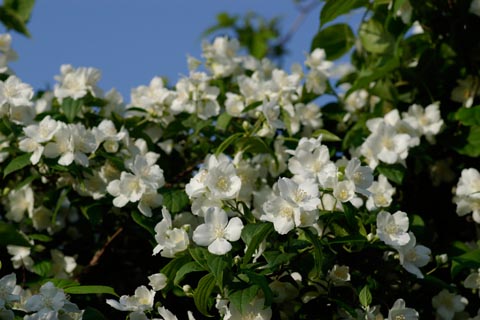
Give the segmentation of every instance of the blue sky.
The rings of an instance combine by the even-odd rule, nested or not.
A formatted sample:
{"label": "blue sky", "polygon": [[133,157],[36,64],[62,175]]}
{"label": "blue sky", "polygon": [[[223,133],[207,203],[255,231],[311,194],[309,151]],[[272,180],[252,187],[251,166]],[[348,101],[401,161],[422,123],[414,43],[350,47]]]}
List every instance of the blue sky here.
{"label": "blue sky", "polygon": [[[59,74],[60,65],[68,63],[76,67],[89,66],[102,70],[101,88],[106,91],[114,87],[122,93],[126,101],[130,100],[130,89],[140,85],[148,84],[153,76],[166,76],[174,83],[180,76],[188,73],[186,58],[188,54],[200,58],[201,46],[201,33],[207,28],[215,23],[217,13],[224,12],[239,14],[254,11],[268,18],[278,16],[283,17],[281,27],[284,32],[290,28],[299,14],[291,0],[177,0],[173,1],[153,0],[128,1],[124,0],[37,0],[28,28],[33,36],[29,39],[17,34],[13,34],[13,47],[19,55],[19,61],[10,64],[18,76],[36,89],[44,89],[54,84],[54,76]],[[303,62],[306,53],[310,47],[310,42],[318,27],[319,6],[306,19],[286,47],[292,52],[285,62],[286,69],[294,62]]]}

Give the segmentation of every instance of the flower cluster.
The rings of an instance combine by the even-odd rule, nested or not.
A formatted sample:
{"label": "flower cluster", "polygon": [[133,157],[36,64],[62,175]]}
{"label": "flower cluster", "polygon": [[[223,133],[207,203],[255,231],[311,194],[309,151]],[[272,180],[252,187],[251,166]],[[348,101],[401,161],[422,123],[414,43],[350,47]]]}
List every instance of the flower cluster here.
{"label": "flower cluster", "polygon": [[82,319],[83,311],[79,309],[77,305],[69,301],[63,290],[58,288],[51,282],[47,282],[38,289],[38,294],[32,294],[29,290],[25,290],[17,284],[16,275],[13,273],[0,278],[0,315],[2,319],[11,320],[15,318],[14,310],[19,310],[28,314],[22,319],[29,320],[52,319]]}
{"label": "flower cluster", "polygon": [[[477,154],[478,106],[473,106],[478,95],[478,75],[459,70],[465,80],[453,80],[434,90],[423,83],[419,86],[409,74],[427,59],[417,42],[432,44],[439,41],[408,1],[387,3],[376,3],[370,10],[383,10],[362,21],[352,67],[334,64],[335,51],[325,38],[350,34],[348,25],[322,26],[303,65],[295,64],[288,72],[267,58],[244,54],[242,38],[219,37],[203,44],[202,60],[188,57],[188,74],[172,84],[157,75],[147,84],[132,89],[129,102],[115,89],[105,91],[99,87],[100,71],[90,67],[61,66],[53,90],[38,92],[11,73],[6,63],[14,58],[9,36],[0,36],[0,162],[1,166],[0,237],[0,259],[7,274],[0,279],[0,319],[70,319],[107,317],[139,320],[216,317],[224,319],[267,319],[313,318],[369,319],[468,318],[473,312],[480,284],[478,250],[470,217],[460,218],[471,213],[474,221],[480,224],[480,175],[472,158]],[[377,59],[384,52],[402,56],[386,63]],[[419,21],[423,32],[410,37],[413,21]],[[323,8],[321,18],[337,15],[323,11],[335,6],[329,1]],[[389,33],[405,29],[394,44]],[[376,20],[386,15],[390,18],[385,25]],[[370,41],[373,35],[381,35],[382,41]],[[453,112],[449,103],[462,105]],[[419,94],[427,87],[428,99]],[[473,1],[469,14],[477,12]],[[370,61],[381,61],[373,69]],[[117,295],[116,290],[132,293]]]}

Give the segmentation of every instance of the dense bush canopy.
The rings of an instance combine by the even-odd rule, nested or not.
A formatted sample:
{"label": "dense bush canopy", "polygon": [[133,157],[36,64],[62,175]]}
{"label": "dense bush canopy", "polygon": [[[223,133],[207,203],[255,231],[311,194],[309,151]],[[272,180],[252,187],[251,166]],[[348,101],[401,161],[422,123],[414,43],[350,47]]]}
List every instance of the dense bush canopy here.
{"label": "dense bush canopy", "polygon": [[[98,84],[102,72],[92,67],[62,65],[52,91],[35,90],[10,69],[8,63],[17,56],[9,34],[0,35],[0,192],[0,319],[202,319],[208,317],[233,319],[479,319],[480,259],[479,235],[480,213],[480,65],[480,0],[423,1],[403,0],[296,1],[303,11],[319,15],[319,27],[305,60],[287,70],[279,66],[290,34],[282,38],[276,20],[268,21],[252,14],[243,18],[220,13],[217,24],[206,32],[213,37],[204,43],[202,57],[189,57],[189,75],[172,84],[157,76],[148,84],[133,88],[128,102],[114,89],[105,92]],[[26,26],[34,1],[8,1],[0,9],[0,19],[9,28],[28,35]],[[363,16],[357,30],[338,19],[352,11]]]}

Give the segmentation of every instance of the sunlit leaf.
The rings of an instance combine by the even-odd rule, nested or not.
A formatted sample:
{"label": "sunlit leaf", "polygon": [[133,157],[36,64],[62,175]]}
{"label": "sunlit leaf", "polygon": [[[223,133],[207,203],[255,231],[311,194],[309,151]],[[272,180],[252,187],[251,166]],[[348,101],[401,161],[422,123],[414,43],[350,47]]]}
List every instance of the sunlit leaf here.
{"label": "sunlit leaf", "polygon": [[339,58],[348,52],[351,48],[355,42],[355,37],[349,25],[345,24],[335,24],[319,31],[315,36],[312,42],[310,52],[317,48],[321,48],[324,49],[328,60],[335,60]]}

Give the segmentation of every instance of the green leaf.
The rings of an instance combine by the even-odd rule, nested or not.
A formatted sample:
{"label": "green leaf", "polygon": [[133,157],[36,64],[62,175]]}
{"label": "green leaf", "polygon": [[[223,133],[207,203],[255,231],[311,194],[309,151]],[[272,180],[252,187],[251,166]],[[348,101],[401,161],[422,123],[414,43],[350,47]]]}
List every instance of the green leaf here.
{"label": "green leaf", "polygon": [[291,259],[297,255],[298,254],[290,253],[286,253],[279,251],[267,251],[263,253],[263,254],[268,264],[268,268],[274,269],[279,266],[289,263]]}
{"label": "green leaf", "polygon": [[336,24],[319,31],[315,36],[312,42],[310,52],[317,48],[323,48],[325,51],[328,60],[335,60],[339,58],[348,52],[355,43],[355,37],[349,25],[345,24]]}
{"label": "green leaf", "polygon": [[371,19],[361,24],[359,31],[359,37],[361,42],[364,49],[372,53],[379,53],[377,54],[385,53],[389,51],[393,48],[394,43],[394,39],[391,34],[388,33],[380,22],[373,19]]}
{"label": "green leaf", "polygon": [[213,255],[209,253],[207,249],[202,247],[197,247],[193,248],[188,249],[191,256],[194,260],[202,266],[205,270],[209,270],[208,262],[207,264],[208,259],[212,257]]}
{"label": "green leaf", "polygon": [[163,199],[163,204],[168,210],[172,214],[180,212],[189,204],[189,199],[187,195],[184,190],[185,189],[172,189],[162,193]]}
{"label": "green leaf", "polygon": [[206,271],[206,269],[204,268],[199,264],[195,261],[191,261],[179,268],[175,275],[174,281],[173,281],[175,285],[179,285],[182,280],[184,279],[187,274],[194,272]]}
{"label": "green leaf", "polygon": [[220,115],[217,119],[216,128],[220,131],[224,132],[227,128],[232,118],[228,113],[225,112],[221,114]]}
{"label": "green leaf", "polygon": [[11,160],[5,168],[4,171],[3,176],[4,178],[9,174],[19,170],[31,164],[30,157],[31,157],[31,153],[25,153]]}
{"label": "green leaf", "polygon": [[245,134],[238,132],[230,136],[221,143],[217,148],[215,152],[216,157],[217,156],[222,153],[233,143]]}
{"label": "green leaf", "polygon": [[276,154],[272,148],[270,148],[264,140],[258,137],[254,137],[250,136],[251,137],[245,137],[238,140],[237,144],[237,148],[244,152],[248,152],[252,154],[258,154],[265,153],[270,155],[274,160],[276,165],[278,166],[278,160]]}
{"label": "green leaf", "polygon": [[230,294],[229,293],[228,299],[236,308],[242,314],[246,309],[245,307],[249,305],[255,298],[257,296],[258,290],[261,288],[257,285],[253,285],[245,289],[234,292]]}
{"label": "green leaf", "polygon": [[177,272],[180,268],[191,261],[191,259],[190,255],[185,254],[177,257],[168,262],[160,271],[162,273],[167,277],[168,281],[167,286],[164,290],[166,292],[172,288],[174,283],[173,283]]}
{"label": "green leaf", "polygon": [[42,281],[42,284],[44,284],[48,282],[52,282],[56,288],[64,289],[68,287],[78,286],[81,284],[78,282],[73,280],[67,279],[62,279],[53,278],[49,279],[46,279]]}
{"label": "green leaf", "polygon": [[378,168],[376,168],[379,173],[384,175],[389,180],[399,185],[401,185],[405,175],[406,169],[403,165],[399,164],[387,164],[381,163],[381,164],[376,167]]}
{"label": "green leaf", "polygon": [[480,105],[469,108],[461,107],[455,114],[455,119],[460,121],[463,125],[470,126],[477,125],[475,126],[480,126]]}
{"label": "green leaf", "polygon": [[214,256],[213,258],[207,259],[207,264],[211,272],[214,276],[216,280],[217,284],[219,288],[223,288],[224,286],[223,285],[224,271],[228,269],[230,264],[226,261],[224,256]]}
{"label": "green leaf", "polygon": [[245,107],[242,111],[242,113],[246,113],[257,108],[259,106],[263,104],[263,102],[261,101],[256,101],[258,102],[254,102]]}
{"label": "green leaf", "polygon": [[68,122],[73,122],[73,121],[80,111],[83,105],[83,103],[82,99],[77,99],[75,100],[71,98],[65,98],[62,103],[61,108],[67,118]]}
{"label": "green leaf", "polygon": [[80,207],[80,209],[85,218],[93,225],[97,225],[101,223],[103,216],[106,211],[105,212],[105,208],[102,204],[94,203],[92,204],[84,207]]}
{"label": "green leaf", "polygon": [[210,316],[209,311],[210,306],[213,302],[213,299],[211,299],[211,295],[215,287],[215,283],[216,283],[214,275],[208,274],[203,277],[200,280],[197,287],[194,292],[193,296],[195,305],[200,313],[206,316]]}
{"label": "green leaf", "polygon": [[360,243],[364,243],[368,242],[367,238],[359,234],[357,235],[351,235],[347,236],[339,237],[334,238],[328,241],[329,244],[347,244]]}
{"label": "green leaf", "polygon": [[322,135],[322,139],[320,140],[325,141],[336,142],[341,141],[341,138],[327,130],[323,129],[317,129],[312,135],[313,137],[317,137],[321,135]]}
{"label": "green leaf", "polygon": [[27,22],[29,19],[31,15],[32,10],[34,6],[35,0],[4,0],[3,2],[5,7],[7,7],[13,11],[15,11],[17,15],[23,22]]}
{"label": "green leaf", "polygon": [[378,63],[369,69],[363,70],[359,73],[357,78],[350,89],[346,92],[346,96],[350,95],[353,92],[359,90],[357,89],[369,88],[372,82],[379,80],[388,76],[396,69],[400,66],[400,62],[397,58],[393,57],[389,57],[378,61]]}
{"label": "green leaf", "polygon": [[53,238],[47,235],[41,234],[29,234],[29,237],[30,239],[42,242],[49,242],[53,240]]}
{"label": "green leaf", "polygon": [[320,25],[322,26],[327,23],[333,20],[339,16],[347,13],[354,9],[361,7],[368,4],[368,0],[340,0],[342,1],[334,0],[329,0],[323,7],[320,14]]}
{"label": "green leaf", "polygon": [[243,258],[243,265],[249,262],[256,249],[257,249],[262,241],[266,239],[273,232],[274,228],[272,223],[264,222],[266,223],[249,224],[245,225],[241,233],[241,237],[243,241],[246,245],[247,249]]}
{"label": "green leaf", "polygon": [[395,12],[400,11],[406,0],[394,0],[394,4],[392,8],[392,11]]}
{"label": "green leaf", "polygon": [[52,272],[52,262],[47,260],[46,260],[35,263],[34,266],[33,264],[32,270],[34,273],[42,277],[46,277],[50,275]]}
{"label": "green leaf", "polygon": [[131,215],[132,219],[140,226],[146,230],[153,236],[155,236],[155,230],[154,232],[155,225],[153,221],[139,212],[135,210],[134,209],[131,213]]}
{"label": "green leaf", "polygon": [[452,261],[451,272],[452,277],[454,277],[459,274],[462,270],[470,268],[473,269],[478,269],[480,266],[480,249],[476,249],[455,257],[452,257]]}
{"label": "green leaf", "polygon": [[13,225],[3,222],[0,221],[0,246],[4,247],[8,245],[13,245],[26,247],[30,247],[32,246],[29,242],[27,238],[18,231],[17,230]]}
{"label": "green leaf", "polygon": [[82,316],[82,320],[106,320],[107,318],[98,310],[94,308],[90,307],[86,307]]}
{"label": "green leaf", "polygon": [[342,203],[342,206],[344,210],[344,214],[346,219],[347,224],[349,228],[352,232],[356,229],[357,224],[357,220],[355,217],[355,215],[358,210],[352,204],[347,202],[348,203]]}
{"label": "green leaf", "polygon": [[342,147],[345,151],[352,147],[357,147],[361,145],[369,134],[369,130],[366,126],[365,120],[361,121],[359,121],[353,125],[347,133],[344,138],[342,142]]}
{"label": "green leaf", "polygon": [[61,189],[60,193],[58,196],[55,208],[52,214],[51,220],[52,224],[55,224],[56,222],[57,215],[61,208],[64,203],[64,202],[67,197],[69,190],[68,188],[63,188],[65,189]]}
{"label": "green leaf", "polygon": [[458,153],[472,157],[479,157],[480,155],[480,126],[471,126],[467,136],[464,143],[462,147],[456,149]]}
{"label": "green leaf", "polygon": [[39,174],[32,174],[19,183],[15,185],[14,190],[18,190],[34,181],[35,180],[41,177]]}
{"label": "green leaf", "polygon": [[264,305],[267,307],[271,305],[272,303],[273,298],[273,294],[271,289],[269,286],[269,280],[263,275],[261,275],[247,269],[248,270],[244,270],[244,273],[248,276],[249,280],[249,284],[253,285],[257,285],[262,289],[264,298],[265,300]]}
{"label": "green leaf", "polygon": [[0,20],[7,28],[8,29],[12,29],[30,38],[30,34],[22,17],[18,15],[18,13],[8,7],[0,6]]}
{"label": "green leaf", "polygon": [[322,267],[323,259],[322,246],[319,239],[317,234],[308,229],[304,229],[305,235],[309,241],[313,244],[314,248],[313,252],[314,254],[314,268],[312,271],[312,277],[315,278],[319,278],[322,274]]}
{"label": "green leaf", "polygon": [[364,286],[362,290],[360,291],[359,296],[359,300],[362,306],[364,307],[368,307],[372,302],[372,295],[368,286]]}
{"label": "green leaf", "polygon": [[118,297],[118,296],[113,288],[108,286],[96,285],[87,285],[83,286],[74,286],[68,287],[64,289],[64,292],[70,294],[110,294]]}

